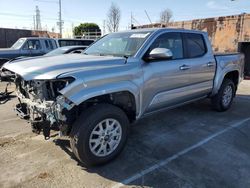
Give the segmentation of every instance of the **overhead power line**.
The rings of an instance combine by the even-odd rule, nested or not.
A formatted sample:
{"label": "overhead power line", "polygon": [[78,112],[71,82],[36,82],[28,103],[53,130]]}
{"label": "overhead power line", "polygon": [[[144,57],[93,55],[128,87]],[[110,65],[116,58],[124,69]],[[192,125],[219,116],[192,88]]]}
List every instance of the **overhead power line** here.
{"label": "overhead power line", "polygon": [[29,15],[17,14],[10,13],[0,12],[0,15],[9,16],[22,17],[29,17],[29,18],[33,15]]}
{"label": "overhead power line", "polygon": [[34,0],[34,1],[48,3],[58,3],[58,1],[54,1],[46,0]]}
{"label": "overhead power line", "polygon": [[145,13],[150,23],[152,24],[152,22],[146,10],[145,9]]}

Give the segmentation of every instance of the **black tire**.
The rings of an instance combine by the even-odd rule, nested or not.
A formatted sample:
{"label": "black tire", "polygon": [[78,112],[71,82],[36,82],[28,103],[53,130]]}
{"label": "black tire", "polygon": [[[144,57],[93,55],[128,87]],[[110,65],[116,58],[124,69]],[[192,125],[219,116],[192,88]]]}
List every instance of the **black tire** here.
{"label": "black tire", "polygon": [[[212,97],[212,105],[213,109],[215,109],[217,111],[222,112],[226,111],[231,107],[233,100],[234,96],[235,98],[235,93],[236,89],[235,85],[233,81],[229,79],[224,79],[224,80],[218,92],[215,96]],[[232,89],[232,96],[230,102],[225,105],[223,101],[223,97],[225,94],[224,95],[225,90],[227,87],[231,87]]]}
{"label": "black tire", "polygon": [[[116,157],[121,152],[125,145],[127,138],[129,125],[129,121],[126,114],[119,108],[113,105],[107,104],[98,104],[89,108],[81,114],[74,124],[71,133],[70,138],[70,142],[72,150],[78,160],[82,163],[87,166],[93,166],[103,164],[108,162]],[[89,140],[92,132],[97,125],[103,120],[108,119],[106,118],[111,118],[116,120],[121,124],[122,133],[120,141],[116,148],[113,152],[106,156],[101,157],[96,155],[92,153],[89,145]]]}

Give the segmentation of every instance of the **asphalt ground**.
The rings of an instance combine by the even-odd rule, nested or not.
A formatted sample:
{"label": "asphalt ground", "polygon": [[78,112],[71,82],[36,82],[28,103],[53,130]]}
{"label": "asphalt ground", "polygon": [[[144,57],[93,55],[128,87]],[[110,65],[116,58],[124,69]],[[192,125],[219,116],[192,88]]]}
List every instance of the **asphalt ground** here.
{"label": "asphalt ground", "polygon": [[[5,103],[0,105],[0,187],[123,187],[202,187],[227,187],[250,187],[250,81],[246,80],[241,84],[231,109],[226,112],[220,113],[212,110],[208,99],[156,114],[141,120],[131,127],[128,142],[123,152],[113,161],[108,164],[99,167],[87,168],[78,163],[75,159],[71,151],[68,138],[60,137],[54,132],[50,141],[45,141],[42,135],[36,135],[32,133],[28,123],[18,118],[13,111],[13,107],[17,101],[15,96]],[[0,92],[3,91],[5,83],[0,83]]]}

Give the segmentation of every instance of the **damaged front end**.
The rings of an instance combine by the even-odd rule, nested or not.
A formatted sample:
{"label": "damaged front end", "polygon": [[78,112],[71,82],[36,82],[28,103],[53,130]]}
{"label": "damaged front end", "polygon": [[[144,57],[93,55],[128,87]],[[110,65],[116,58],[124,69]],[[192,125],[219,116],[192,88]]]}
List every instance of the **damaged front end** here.
{"label": "damaged front end", "polygon": [[33,132],[37,133],[39,134],[42,130],[46,140],[50,137],[50,129],[60,130],[60,134],[66,135],[68,134],[72,120],[71,114],[75,105],[61,94],[60,91],[61,90],[73,82],[75,79],[71,77],[61,79],[47,80],[35,80],[27,81],[23,79],[19,76],[16,76],[15,81],[16,87],[16,91],[19,102],[15,108],[17,115],[24,119],[28,120],[31,124]]}

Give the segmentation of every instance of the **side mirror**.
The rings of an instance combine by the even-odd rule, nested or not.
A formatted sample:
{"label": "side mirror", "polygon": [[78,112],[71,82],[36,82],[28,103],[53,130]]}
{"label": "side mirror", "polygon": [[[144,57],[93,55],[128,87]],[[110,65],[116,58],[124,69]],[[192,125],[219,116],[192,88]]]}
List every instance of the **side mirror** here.
{"label": "side mirror", "polygon": [[156,48],[154,49],[150,52],[148,57],[146,59],[150,61],[151,60],[165,60],[172,59],[173,55],[172,51],[170,49],[162,48]]}

